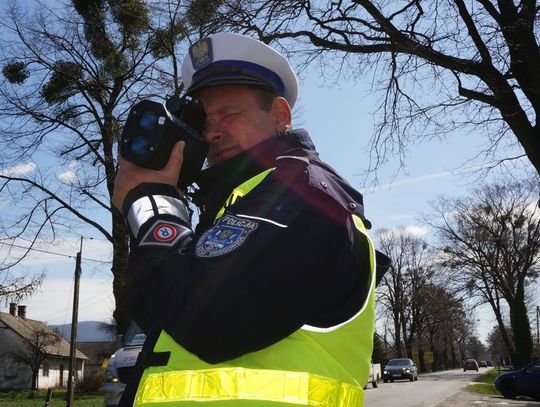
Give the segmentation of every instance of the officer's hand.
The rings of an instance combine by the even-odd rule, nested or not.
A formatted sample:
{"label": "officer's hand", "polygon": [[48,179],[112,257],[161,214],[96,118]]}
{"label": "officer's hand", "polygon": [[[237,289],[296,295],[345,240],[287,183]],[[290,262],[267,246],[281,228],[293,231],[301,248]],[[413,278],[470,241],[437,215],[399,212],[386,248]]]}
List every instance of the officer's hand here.
{"label": "officer's hand", "polygon": [[183,160],[183,151],[185,143],[182,141],[177,143],[173,148],[167,165],[161,170],[153,170],[142,167],[128,161],[119,156],[119,167],[115,179],[112,203],[118,210],[122,211],[122,207],[126,196],[130,190],[142,183],[159,183],[172,185],[176,188]]}

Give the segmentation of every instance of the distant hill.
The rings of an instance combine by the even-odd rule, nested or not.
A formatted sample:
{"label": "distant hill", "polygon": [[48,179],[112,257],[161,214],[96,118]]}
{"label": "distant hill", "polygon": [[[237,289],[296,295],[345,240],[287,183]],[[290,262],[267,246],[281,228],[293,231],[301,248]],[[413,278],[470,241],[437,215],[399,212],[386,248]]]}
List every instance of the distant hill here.
{"label": "distant hill", "polygon": [[[113,328],[106,329],[111,326],[105,322],[95,321],[82,321],[77,323],[77,342],[112,342],[116,340]],[[62,325],[50,325],[51,328],[54,329],[60,333],[62,337],[69,341],[71,334],[71,324],[64,324]]]}

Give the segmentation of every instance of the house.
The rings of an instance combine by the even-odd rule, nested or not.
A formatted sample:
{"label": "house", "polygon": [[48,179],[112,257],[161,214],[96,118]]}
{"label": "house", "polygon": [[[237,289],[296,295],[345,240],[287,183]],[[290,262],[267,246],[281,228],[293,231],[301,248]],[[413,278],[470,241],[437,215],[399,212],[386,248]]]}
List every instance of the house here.
{"label": "house", "polygon": [[[104,375],[107,362],[111,356],[119,346],[119,341],[116,334],[116,329],[111,324],[101,321],[79,321],[77,325],[77,337],[76,348],[88,357],[84,364],[84,371],[83,375],[84,379],[89,379],[93,377]],[[68,324],[50,325],[50,327],[60,334],[64,339],[69,340],[71,333],[71,323]]]}
{"label": "house", "polygon": [[[10,303],[9,313],[0,313],[0,390],[10,390],[31,389],[33,382],[33,378],[36,382],[36,388],[41,389],[53,387],[66,387],[68,379],[70,344],[44,323],[26,318],[26,306]],[[84,367],[84,362],[89,358],[80,351],[76,351],[76,376],[81,378]],[[33,375],[33,370],[37,371],[37,375]]]}
{"label": "house", "polygon": [[117,350],[118,346],[117,341],[113,342],[77,342],[77,348],[83,352],[89,359],[85,361],[84,368],[84,378],[90,378],[104,373],[106,365],[112,354]]}

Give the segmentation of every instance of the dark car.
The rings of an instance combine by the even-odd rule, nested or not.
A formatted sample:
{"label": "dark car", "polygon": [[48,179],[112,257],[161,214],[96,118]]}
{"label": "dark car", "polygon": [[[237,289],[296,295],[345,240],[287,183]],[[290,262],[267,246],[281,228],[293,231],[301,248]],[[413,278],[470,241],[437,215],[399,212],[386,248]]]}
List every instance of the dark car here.
{"label": "dark car", "polygon": [[540,359],[519,370],[505,373],[498,376],[495,381],[495,386],[505,398],[514,398],[517,396],[528,396],[532,397],[536,400],[540,400]]}
{"label": "dark car", "polygon": [[482,361],[484,360],[478,362],[479,367],[486,367],[488,366],[486,361]]}
{"label": "dark car", "polygon": [[478,372],[479,368],[477,361],[474,359],[466,359],[463,364],[463,370],[464,372],[468,370],[474,370]]}
{"label": "dark car", "polygon": [[395,359],[391,359],[388,363],[384,368],[383,373],[383,379],[384,383],[390,382],[394,382],[394,380],[407,379],[411,381],[418,380],[418,370],[416,365],[411,359],[407,358],[397,358]]}

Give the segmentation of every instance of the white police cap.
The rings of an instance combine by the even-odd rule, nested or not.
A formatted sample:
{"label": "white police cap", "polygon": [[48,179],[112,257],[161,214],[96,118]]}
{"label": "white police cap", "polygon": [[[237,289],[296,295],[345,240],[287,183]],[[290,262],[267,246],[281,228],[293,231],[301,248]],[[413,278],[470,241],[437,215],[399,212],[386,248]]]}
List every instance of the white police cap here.
{"label": "white police cap", "polygon": [[238,84],[261,86],[269,89],[284,97],[292,108],[297,98],[298,90],[298,81],[296,75],[286,58],[272,48],[260,41],[243,35],[231,33],[217,33],[204,38],[198,41],[191,46],[188,53],[184,59],[182,69],[183,80],[189,95],[199,89],[215,86]]}

